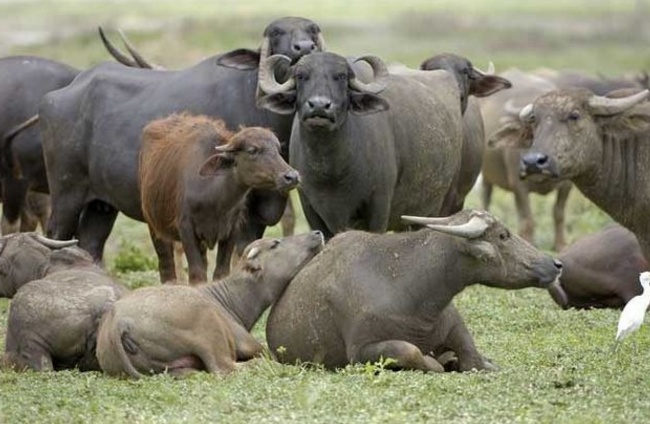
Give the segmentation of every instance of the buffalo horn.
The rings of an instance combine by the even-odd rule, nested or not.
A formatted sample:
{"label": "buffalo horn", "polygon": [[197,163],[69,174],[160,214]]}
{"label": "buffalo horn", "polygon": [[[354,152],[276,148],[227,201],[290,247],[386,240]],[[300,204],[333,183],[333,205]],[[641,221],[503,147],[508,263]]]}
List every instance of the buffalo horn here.
{"label": "buffalo horn", "polygon": [[327,51],[326,50],[326,46],[323,34],[320,32],[319,32],[316,43],[317,47],[318,47],[318,51],[323,52]]}
{"label": "buffalo horn", "polygon": [[60,249],[73,246],[79,243],[77,239],[70,240],[56,240],[45,237],[39,234],[34,234],[35,240],[39,242],[45,246],[51,249]]}
{"label": "buffalo horn", "polygon": [[295,87],[295,81],[293,77],[289,77],[285,82],[281,84],[276,81],[274,71],[277,63],[283,61],[290,65],[291,59],[285,55],[276,54],[264,59],[261,58],[260,62],[258,78],[258,83],[263,92],[269,95],[287,92]]}
{"label": "buffalo horn", "polygon": [[518,117],[522,109],[521,107],[517,107],[513,99],[508,99],[503,108],[505,113],[508,115]]}
{"label": "buffalo horn", "polygon": [[264,37],[260,49],[260,63],[267,59],[270,55],[270,42],[268,37]]}
{"label": "buffalo horn", "polygon": [[389,75],[387,67],[381,59],[375,56],[369,55],[356,59],[355,62],[364,61],[370,65],[373,71],[374,77],[374,81],[367,84],[362,82],[355,77],[351,78],[349,82],[350,88],[357,91],[377,94],[386,89],[388,76]]}
{"label": "buffalo horn", "polygon": [[118,49],[114,46],[106,36],[101,26],[98,27],[100,37],[105,47],[111,55],[119,62],[127,66],[132,67],[138,67],[138,64],[132,59],[124,54]]}
{"label": "buffalo horn", "polygon": [[489,226],[487,222],[482,218],[478,216],[473,216],[467,223],[459,225],[427,225],[427,227],[436,231],[455,236],[462,237],[468,239],[473,239],[482,236]]}
{"label": "buffalo horn", "polygon": [[118,30],[121,39],[125,46],[136,62],[141,68],[150,69],[165,69],[157,65],[153,65],[146,60],[130,43],[125,35],[122,30]]}
{"label": "buffalo horn", "polygon": [[434,224],[442,225],[446,225],[451,221],[452,217],[423,217],[403,215],[401,219],[405,221],[422,225],[436,225]]}
{"label": "buffalo horn", "polygon": [[533,105],[532,103],[527,105],[523,108],[521,110],[519,113],[519,120],[525,123],[529,123],[532,122],[534,118],[533,111]]}
{"label": "buffalo horn", "polygon": [[644,90],[636,94],[627,97],[619,98],[611,98],[595,95],[590,98],[588,102],[591,112],[595,115],[602,115],[606,116],[618,114],[627,110],[639,103],[647,99],[649,92],[648,90]]}

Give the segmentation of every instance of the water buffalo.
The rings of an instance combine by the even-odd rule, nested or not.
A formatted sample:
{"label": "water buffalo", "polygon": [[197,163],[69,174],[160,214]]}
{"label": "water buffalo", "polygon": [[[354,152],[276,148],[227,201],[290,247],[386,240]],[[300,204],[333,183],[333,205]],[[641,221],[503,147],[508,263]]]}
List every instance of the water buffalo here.
{"label": "water buffalo", "polygon": [[291,279],[320,251],[323,245],[323,236],[319,231],[281,239],[260,239],[247,247],[238,266],[226,279],[198,288],[169,285],[137,290],[114,304],[113,309],[105,315],[100,325],[97,347],[97,354],[102,370],[112,375],[124,374],[137,379],[144,374],[167,372],[178,376],[197,369],[215,373],[226,373],[235,369],[236,361],[245,361],[260,355],[264,349],[249,332],[262,313],[282,292]]}
{"label": "water buffalo", "polygon": [[[104,246],[119,211],[134,219],[143,220],[138,186],[137,167],[142,129],[150,121],[178,112],[221,117],[231,129],[240,125],[268,127],[284,142],[289,140],[291,118],[256,108],[258,63],[270,54],[282,53],[296,60],[302,55],[323,48],[323,42],[319,27],[309,20],[298,18],[284,18],[272,22],[265,30],[261,49],[257,51],[242,49],[207,59],[193,67],[178,71],[161,71],[129,68],[113,63],[104,63],[80,74],[70,86],[45,96],[40,109],[43,133],[44,155],[50,177],[50,188],[53,200],[50,234],[59,239],[67,239],[76,234],[82,246],[97,259],[101,258]],[[256,192],[249,200],[245,239],[257,238],[265,225],[278,222],[285,208],[286,196],[273,192]],[[217,276],[227,272],[233,246],[220,243]],[[157,250],[168,249],[167,242],[157,239]]]}
{"label": "water buffalo", "polygon": [[[280,143],[270,130],[254,127],[243,128],[236,132],[228,132],[223,121],[202,116],[175,115],[147,124],[143,132],[139,171],[142,209],[145,220],[148,224],[153,238],[171,241],[182,241],[188,262],[190,283],[207,282],[206,249],[231,237],[244,218],[246,197],[252,188],[287,191],[299,184],[299,175],[280,157]],[[167,252],[158,252],[161,281],[175,280],[176,275],[172,249]]]}
{"label": "water buffalo", "polygon": [[636,237],[627,229],[619,225],[612,225],[604,230],[581,239],[560,253],[559,257],[564,266],[559,287],[564,293],[552,298],[565,309],[570,307],[579,308],[621,308],[633,297],[642,293],[642,289],[638,283],[639,274],[650,269],[650,264],[644,257]]}
{"label": "water buffalo", "polygon": [[[3,111],[0,115],[0,178],[2,186],[2,197],[3,205],[1,229],[4,235],[22,230],[34,230],[33,221],[23,225],[23,218],[27,218],[30,212],[27,199],[28,193],[48,193],[47,177],[42,157],[41,136],[33,118],[37,111],[40,100],[46,93],[66,86],[75,78],[79,70],[59,62],[32,56],[15,56],[0,59],[0,102],[3,106]],[[49,215],[49,205],[40,211]],[[39,220],[44,221],[50,216],[38,216]],[[42,203],[44,199],[41,194],[38,201]]]}
{"label": "water buffalo", "polygon": [[457,212],[463,208],[464,199],[475,184],[480,172],[485,152],[485,139],[483,121],[478,103],[470,97],[482,98],[490,96],[500,91],[511,87],[510,81],[497,75],[492,75],[494,71],[492,64],[488,72],[484,72],[473,66],[468,59],[452,54],[446,53],[435,56],[424,61],[420,66],[420,70],[445,70],[454,76],[459,87],[461,99],[461,110],[463,114],[463,142],[461,166],[455,188],[447,196],[446,200],[447,206],[443,207],[442,214],[447,215]]}
{"label": "water buffalo", "polygon": [[[565,224],[565,209],[572,185],[569,181],[559,182],[551,181],[539,182],[526,180],[522,181],[519,177],[519,163],[524,149],[487,149],[483,158],[482,175],[482,200],[484,209],[489,209],[493,186],[513,192],[520,225],[519,234],[531,244],[534,240],[534,220],[530,204],[529,193],[548,194],[557,189],[557,197],[553,212],[555,227],[555,236],[554,249],[559,252],[566,244],[564,228]],[[481,111],[485,126],[485,132],[488,138],[497,132],[501,127],[510,125],[518,120],[518,113],[521,107],[533,101],[539,96],[556,88],[554,84],[543,78],[514,69],[510,69],[500,74],[513,83],[512,89],[481,100]]]}
{"label": "water buffalo", "polygon": [[0,241],[0,270],[4,270],[0,287],[1,295],[13,297],[8,316],[5,354],[2,359],[2,366],[20,370],[28,368],[41,371],[67,369],[77,367],[81,370],[99,370],[95,352],[95,335],[99,321],[105,309],[125,293],[125,289],[118,285],[103,270],[96,266],[88,253],[76,247],[69,247],[77,241],[65,242],[46,239],[31,232],[3,237]]}
{"label": "water buffalo", "polygon": [[315,259],[297,275],[273,307],[268,319],[266,332],[270,349],[281,362],[292,363],[297,361],[317,363],[331,369],[359,362],[374,362],[384,358],[395,359],[395,367],[426,371],[443,371],[443,365],[435,359],[453,350],[458,360],[454,368],[461,371],[494,368],[477,350],[464,322],[451,302],[453,297],[469,285],[478,283],[501,288],[547,287],[559,276],[561,264],[537,250],[518,236],[513,234],[486,211],[462,211],[447,218],[428,218],[404,217],[408,222],[424,224],[430,228],[418,231],[383,235],[352,231],[335,236]]}
{"label": "water buffalo", "polygon": [[582,88],[553,91],[542,96],[521,110],[519,123],[502,129],[490,142],[512,147],[530,147],[530,151],[521,157],[521,177],[558,181],[569,180],[590,200],[637,236],[646,260],[650,258],[650,221],[647,214],[650,209],[650,174],[646,171],[650,163],[650,104],[647,90],[633,94],[620,93],[607,97],[594,95],[591,91]]}
{"label": "water buffalo", "polygon": [[587,88],[595,94],[603,96],[610,92],[615,90],[636,88],[638,89],[649,88],[648,83],[648,77],[647,72],[635,77],[624,77],[608,78],[600,76],[594,76],[582,72],[570,70],[555,70],[543,68],[533,71],[533,74],[541,77],[555,85],[558,89],[573,88]]}
{"label": "water buffalo", "polygon": [[311,227],[322,231],[327,238],[350,227],[378,232],[405,228],[398,216],[405,213],[438,214],[443,207],[446,195],[453,189],[461,163],[463,136],[459,88],[453,76],[445,71],[419,71],[404,69],[391,75],[380,59],[370,56],[359,59],[370,63],[376,78],[366,83],[357,78],[354,69],[344,57],[331,53],[314,53],[300,59],[293,69],[293,74],[282,84],[274,79],[274,71],[291,60],[278,55],[271,56],[260,69],[260,85],[267,94],[259,103],[271,111],[292,115],[296,110],[290,144],[290,164],[300,172],[302,180],[299,194],[306,217]]}

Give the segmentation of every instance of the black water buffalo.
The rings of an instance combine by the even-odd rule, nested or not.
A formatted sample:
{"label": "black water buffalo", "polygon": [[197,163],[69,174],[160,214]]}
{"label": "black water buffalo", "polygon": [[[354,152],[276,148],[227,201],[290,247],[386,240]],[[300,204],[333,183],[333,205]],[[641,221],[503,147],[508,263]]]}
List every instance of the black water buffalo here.
{"label": "black water buffalo", "polygon": [[542,96],[521,110],[519,125],[512,125],[502,129],[490,142],[498,140],[503,145],[513,147],[530,147],[530,151],[521,157],[521,176],[543,180],[571,180],[583,194],[616,220],[636,235],[646,258],[650,260],[650,220],[647,215],[650,208],[650,108],[647,90],[631,94],[627,92],[613,93],[608,97],[595,96],[590,90],[580,88],[553,91]]}
{"label": "black water buffalo", "polygon": [[[271,54],[281,53],[290,56],[293,62],[303,55],[324,48],[319,26],[309,20],[298,18],[282,18],[271,23],[264,32],[262,47],[259,51],[239,49],[223,55],[209,58],[195,66],[181,71],[161,71],[126,68],[121,65],[106,63],[84,72],[69,86],[45,97],[40,110],[44,139],[44,157],[51,177],[50,188],[53,199],[50,234],[59,239],[67,239],[76,234],[82,246],[96,258],[101,258],[104,245],[119,211],[138,220],[143,220],[137,176],[137,165],[142,129],[149,121],[180,112],[221,117],[231,129],[240,125],[268,127],[273,130],[281,141],[288,143],[292,118],[256,108],[258,84],[258,64]],[[268,192],[258,192],[249,202],[248,232],[243,239],[258,238],[265,224],[277,223],[284,210],[287,197]],[[233,241],[220,243],[216,276],[227,272]],[[154,243],[159,254],[164,257],[173,255],[172,244],[158,240]],[[163,276],[167,280],[174,276]]]}
{"label": "black water buffalo", "polygon": [[463,133],[459,88],[453,76],[445,71],[420,71],[402,69],[391,75],[380,59],[370,56],[359,59],[370,63],[376,78],[366,84],[357,78],[352,66],[344,57],[330,53],[316,53],[300,59],[293,69],[293,74],[281,85],[272,77],[278,65],[287,65],[291,59],[273,55],[260,70],[266,78],[260,77],[260,85],[268,95],[261,99],[261,105],[275,112],[291,115],[296,112],[290,141],[290,164],[301,173],[302,181],[299,192],[304,212],[311,227],[322,231],[328,238],[351,227],[377,232],[405,228],[399,216],[406,213],[436,215],[442,210],[446,195],[452,190],[461,164]]}
{"label": "black water buffalo", "polygon": [[[2,185],[3,214],[2,219],[2,233],[6,234],[18,231],[22,229],[33,230],[33,224],[22,222],[28,216],[29,208],[27,197],[30,192],[48,193],[48,186],[44,163],[42,157],[41,136],[34,118],[41,100],[45,94],[68,85],[78,74],[79,70],[59,62],[32,56],[15,56],[0,59],[0,102],[3,106],[0,116],[0,138],[3,142],[0,146],[0,178]],[[48,214],[49,206],[45,204],[42,213]],[[43,204],[44,196],[39,194],[39,203]],[[39,217],[46,221],[48,217]]]}
{"label": "black water buffalo", "polygon": [[[526,287],[549,287],[559,275],[561,264],[512,233],[488,213],[480,211],[463,211],[450,217],[440,218],[409,217],[410,222],[423,223],[430,228],[418,231],[390,234],[374,234],[352,231],[337,235],[328,244],[293,280],[273,307],[268,318],[266,332],[270,349],[281,362],[292,363],[297,361],[319,363],[328,368],[339,368],[351,363],[371,363],[388,358],[394,359],[393,367],[426,371],[443,371],[443,367],[464,371],[475,369],[494,369],[493,365],[479,353],[461,317],[452,304],[453,297],[471,284],[481,284],[508,289],[518,289]],[[457,364],[446,364],[441,360],[449,350],[457,357]]]}

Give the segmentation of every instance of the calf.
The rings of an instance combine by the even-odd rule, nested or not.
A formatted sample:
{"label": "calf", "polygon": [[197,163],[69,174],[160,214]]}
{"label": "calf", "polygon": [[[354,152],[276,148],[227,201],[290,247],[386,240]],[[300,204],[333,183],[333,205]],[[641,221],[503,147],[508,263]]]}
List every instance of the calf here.
{"label": "calf", "polygon": [[139,289],[115,303],[114,307],[103,319],[100,325],[97,356],[103,370],[112,375],[124,374],[138,379],[144,374],[166,372],[177,375],[196,370],[206,370],[213,373],[227,373],[235,368],[235,362],[248,360],[262,353],[263,347],[249,332],[262,313],[282,292],[291,279],[322,249],[323,235],[317,231],[311,233],[279,239],[261,239],[247,247],[237,270],[224,280],[198,288],[171,285]]}
{"label": "calf", "polygon": [[0,238],[0,295],[13,298],[9,313],[5,353],[2,359],[2,366],[18,369],[55,370],[77,367],[81,370],[99,370],[95,354],[95,335],[98,323],[105,309],[125,293],[125,289],[118,285],[101,269],[94,264],[91,256],[81,249],[69,246],[77,242],[65,242],[50,240],[31,233],[24,233]]}
{"label": "calf", "polygon": [[[280,156],[280,143],[270,130],[255,127],[242,129],[235,133],[227,130],[223,121],[201,116],[176,114],[167,118],[150,123],[143,132],[139,171],[142,211],[153,238],[168,241],[180,240],[186,253],[190,283],[207,282],[207,269],[206,248],[212,248],[218,242],[228,241],[241,220],[246,203],[246,197],[251,189],[272,189],[286,192],[299,184],[299,175]],[[162,282],[175,279],[172,243],[166,243],[164,248],[156,248],[160,262],[160,273]]]}
{"label": "calf", "polygon": [[529,287],[549,287],[559,275],[561,264],[536,249],[517,235],[512,234],[495,218],[486,212],[462,211],[447,218],[425,218],[407,217],[407,222],[426,224],[430,229],[413,232],[380,235],[356,231],[347,232],[333,238],[321,254],[298,274],[273,307],[267,322],[267,338],[270,348],[282,362],[312,362],[335,368],[358,362],[374,362],[384,358],[396,359],[396,367],[426,371],[443,371],[443,365],[436,358],[447,357],[452,350],[459,360],[447,366],[462,371],[495,368],[477,351],[471,336],[451,301],[464,287],[477,283],[509,289]]}

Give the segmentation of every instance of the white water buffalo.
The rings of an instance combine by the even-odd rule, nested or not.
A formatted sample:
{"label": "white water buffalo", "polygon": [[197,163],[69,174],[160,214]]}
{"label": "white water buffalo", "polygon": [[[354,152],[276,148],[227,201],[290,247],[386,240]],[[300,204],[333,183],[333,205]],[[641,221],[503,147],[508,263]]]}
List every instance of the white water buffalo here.
{"label": "white water buffalo", "polygon": [[559,276],[561,264],[536,249],[517,235],[512,234],[495,218],[485,211],[463,211],[447,218],[427,218],[405,217],[408,222],[424,224],[429,228],[418,231],[389,234],[376,234],[352,231],[335,236],[315,259],[297,275],[272,308],[267,324],[267,339],[271,350],[281,362],[292,363],[298,361],[322,364],[331,369],[359,362],[374,362],[384,358],[394,359],[398,368],[428,371],[443,371],[443,365],[437,359],[452,351],[457,357],[457,364],[448,367],[462,371],[495,368],[478,351],[462,319],[451,302],[453,297],[469,285],[480,284],[509,289],[529,287],[547,287]]}

